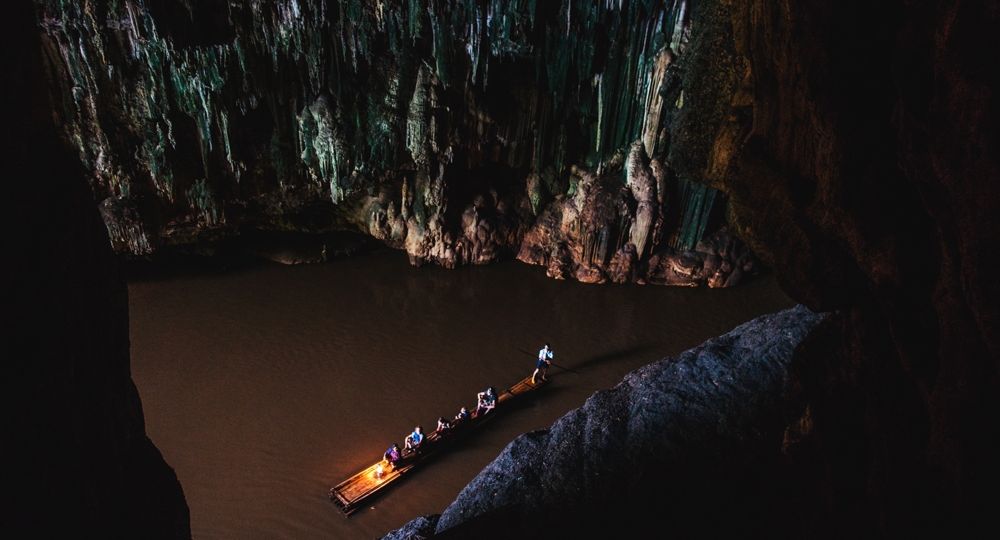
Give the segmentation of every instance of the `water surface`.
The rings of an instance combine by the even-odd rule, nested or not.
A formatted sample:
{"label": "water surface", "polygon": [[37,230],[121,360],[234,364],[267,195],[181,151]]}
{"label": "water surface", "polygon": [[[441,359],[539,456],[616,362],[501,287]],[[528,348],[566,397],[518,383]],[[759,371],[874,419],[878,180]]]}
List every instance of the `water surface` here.
{"label": "water surface", "polygon": [[[368,538],[379,536],[418,515],[441,512],[467,482],[518,434],[544,427],[580,404],[595,390],[615,385],[627,371],[700,343],[758,315],[792,305],[769,276],[754,279],[735,289],[717,290],[630,286],[596,286],[548,279],[543,270],[514,262],[453,270],[410,267],[402,253],[382,251],[323,264],[302,266],[260,265],[223,274],[189,274],[129,283],[133,376],[141,394],[148,433],[178,474],[191,512],[194,538]],[[553,383],[526,406],[512,410],[457,448],[431,462],[347,520],[327,498],[327,488],[377,459],[391,442],[399,442],[418,423],[431,430],[438,415],[453,416],[461,405],[473,406],[476,392],[488,385],[505,387],[533,371],[533,352],[547,340],[555,348],[556,361],[581,371],[576,375],[552,370]]]}

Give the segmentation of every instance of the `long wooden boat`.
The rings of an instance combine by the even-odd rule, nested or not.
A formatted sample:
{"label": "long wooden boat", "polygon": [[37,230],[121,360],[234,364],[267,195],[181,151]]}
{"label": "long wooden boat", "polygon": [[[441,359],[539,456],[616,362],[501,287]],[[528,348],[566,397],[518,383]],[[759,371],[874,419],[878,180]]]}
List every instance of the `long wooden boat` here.
{"label": "long wooden boat", "polygon": [[441,432],[436,431],[427,435],[417,451],[405,453],[393,468],[384,460],[380,460],[362,470],[330,489],[329,494],[330,498],[348,517],[361,507],[365,501],[370,499],[440,452],[447,449],[464,436],[475,431],[505,409],[504,405],[514,399],[534,391],[546,385],[547,381],[532,382],[529,376],[505,390],[498,393],[496,407],[490,412],[462,421],[455,422],[452,428]]}

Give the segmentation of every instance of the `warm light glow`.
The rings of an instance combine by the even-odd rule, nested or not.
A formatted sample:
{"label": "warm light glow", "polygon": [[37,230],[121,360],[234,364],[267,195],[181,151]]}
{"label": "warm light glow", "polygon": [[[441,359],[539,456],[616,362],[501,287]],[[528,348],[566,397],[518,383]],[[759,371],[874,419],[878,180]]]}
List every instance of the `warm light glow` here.
{"label": "warm light glow", "polygon": [[381,479],[383,475],[384,471],[383,465],[380,463],[376,465],[375,474],[376,479]]}

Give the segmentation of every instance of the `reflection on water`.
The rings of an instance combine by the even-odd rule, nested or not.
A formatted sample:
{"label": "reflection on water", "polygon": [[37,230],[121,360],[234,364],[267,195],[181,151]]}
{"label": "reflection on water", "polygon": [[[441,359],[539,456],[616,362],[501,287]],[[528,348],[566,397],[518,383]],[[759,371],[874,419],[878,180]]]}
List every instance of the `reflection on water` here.
{"label": "reflection on water", "polygon": [[[770,278],[759,278],[731,291],[629,286],[595,286],[549,280],[540,269],[513,263],[449,270],[432,267],[411,268],[400,253],[385,251],[320,265],[289,267],[266,264],[225,274],[181,275],[168,279],[136,281],[129,285],[133,374],[143,399],[148,432],[178,474],[190,507],[195,538],[372,538],[419,515],[440,512],[472,477],[518,434],[549,425],[596,390],[613,385],[628,371],[664,356],[675,354],[749,319],[791,305]],[[400,441],[418,423],[433,429],[434,419],[475,403],[475,393],[488,385],[503,387],[532,372],[534,351],[546,340],[554,346],[556,362],[580,371],[568,373],[552,368],[553,384],[532,402],[495,420],[487,430],[432,462],[348,520],[325,497],[328,488],[379,457],[389,444]]]}

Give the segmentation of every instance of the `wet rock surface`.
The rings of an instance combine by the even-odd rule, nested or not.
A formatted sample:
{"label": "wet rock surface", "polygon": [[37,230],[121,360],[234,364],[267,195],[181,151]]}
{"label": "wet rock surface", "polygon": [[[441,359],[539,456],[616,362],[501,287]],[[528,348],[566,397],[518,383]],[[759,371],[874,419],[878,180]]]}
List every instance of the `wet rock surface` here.
{"label": "wet rock surface", "polygon": [[[783,432],[782,391],[794,349],[822,317],[801,306],[755,319],[674,358],[667,358],[631,373],[616,387],[596,393],[580,408],[567,414],[549,428],[518,437],[466,487],[437,520],[436,535],[447,538],[521,536],[533,538],[559,534],[615,533],[627,535],[669,530],[675,534],[739,532],[744,535],[780,533],[785,509],[775,506],[778,478],[767,478],[777,470],[773,458],[779,454]],[[394,538],[407,538],[406,531],[425,535],[426,518],[421,518],[396,532]]]}

